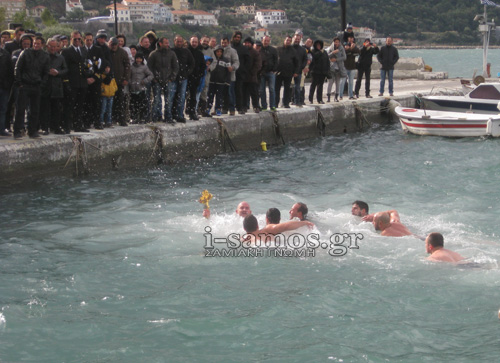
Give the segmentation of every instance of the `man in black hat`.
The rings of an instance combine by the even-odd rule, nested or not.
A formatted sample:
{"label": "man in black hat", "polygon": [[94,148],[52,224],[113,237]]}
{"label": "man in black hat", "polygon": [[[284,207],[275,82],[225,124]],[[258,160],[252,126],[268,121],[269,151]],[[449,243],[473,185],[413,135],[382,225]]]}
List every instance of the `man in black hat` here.
{"label": "man in black hat", "polygon": [[108,63],[109,64],[111,64],[111,53],[109,48],[107,44],[107,40],[108,38],[106,33],[102,30],[100,30],[97,34],[96,36],[95,45],[101,48],[104,58]]}

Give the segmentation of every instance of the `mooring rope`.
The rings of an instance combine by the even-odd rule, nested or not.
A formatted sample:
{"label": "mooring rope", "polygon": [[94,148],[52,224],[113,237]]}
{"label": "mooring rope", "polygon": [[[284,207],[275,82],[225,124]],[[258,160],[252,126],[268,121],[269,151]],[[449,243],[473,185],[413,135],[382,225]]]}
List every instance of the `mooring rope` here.
{"label": "mooring rope", "polygon": [[316,125],[316,126],[320,132],[320,135],[324,137],[326,134],[326,126],[324,117],[320,109],[320,107],[316,107],[317,114]]}
{"label": "mooring rope", "polygon": [[276,112],[272,112],[271,114],[273,118],[273,129],[275,137],[278,141],[281,141],[283,145],[285,145],[285,141],[283,136],[280,130],[279,120],[278,115]]}
{"label": "mooring rope", "polygon": [[220,118],[216,118],[215,120],[216,120],[220,127],[220,136],[222,141],[222,145],[225,153],[227,149],[227,144],[232,152],[236,152],[237,150],[230,137],[225,124]]}

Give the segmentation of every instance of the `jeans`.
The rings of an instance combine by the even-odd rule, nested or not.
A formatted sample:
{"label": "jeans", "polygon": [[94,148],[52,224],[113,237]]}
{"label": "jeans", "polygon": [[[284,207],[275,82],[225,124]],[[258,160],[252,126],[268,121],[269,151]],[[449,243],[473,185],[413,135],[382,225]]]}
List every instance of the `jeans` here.
{"label": "jeans", "polygon": [[0,133],[3,133],[5,129],[5,125],[7,106],[10,94],[9,90],[6,90],[2,88],[0,88]]}
{"label": "jeans", "polygon": [[101,109],[100,118],[99,120],[101,125],[103,125],[105,119],[106,125],[111,126],[112,124],[112,115],[113,97],[106,97],[102,96],[101,99]]}
{"label": "jeans", "polygon": [[153,103],[152,118],[152,122],[157,122],[162,120],[162,101],[161,97],[163,93],[165,101],[164,114],[166,120],[172,120],[172,105],[176,90],[176,82],[170,82],[164,86],[157,82],[156,82],[152,84],[154,99]]}
{"label": "jeans", "polygon": [[175,82],[176,87],[176,91],[173,92],[176,93],[177,109],[173,111],[177,118],[182,119],[180,118],[184,118],[184,109],[186,96],[187,84],[187,79],[183,80],[180,80]]}
{"label": "jeans", "polygon": [[355,70],[347,70],[348,88],[348,92],[349,98],[352,98],[353,96],[354,82],[354,78]]}
{"label": "jeans", "polygon": [[385,85],[386,75],[388,75],[389,91],[390,94],[393,94],[393,74],[394,70],[385,70],[381,69],[380,72],[381,76],[380,87],[380,93],[383,94],[384,92]]}
{"label": "jeans", "polygon": [[275,90],[276,74],[272,72],[267,72],[262,75],[259,94],[260,92],[261,105],[263,109],[267,109],[266,92],[266,84],[268,85],[269,91],[269,104],[270,108],[276,108],[275,101]]}
{"label": "jeans", "polygon": [[297,105],[302,105],[304,104],[304,100],[301,97],[301,79],[302,73],[299,73],[297,77],[294,77],[294,104]]}
{"label": "jeans", "polygon": [[226,107],[231,111],[235,111],[235,105],[236,101],[235,90],[236,84],[235,86],[235,81],[231,81],[229,86],[226,86],[227,90],[227,103],[225,103],[225,107]]}

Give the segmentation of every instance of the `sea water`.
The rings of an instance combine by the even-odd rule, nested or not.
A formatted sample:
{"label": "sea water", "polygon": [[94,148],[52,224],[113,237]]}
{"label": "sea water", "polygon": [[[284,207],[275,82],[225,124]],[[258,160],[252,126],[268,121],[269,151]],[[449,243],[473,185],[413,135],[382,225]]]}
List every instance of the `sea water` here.
{"label": "sea water", "polygon": [[[65,362],[237,362],[264,361],[268,362],[497,361],[500,351],[499,338],[500,278],[499,257],[500,140],[483,138],[446,139],[403,134],[398,124],[375,127],[368,132],[302,141],[264,151],[239,152],[152,169],[122,170],[80,179],[56,178],[38,182],[26,189],[2,196],[0,247],[0,361]],[[322,244],[305,257],[205,257],[208,238],[223,238],[232,233],[243,233],[241,218],[233,214],[239,201],[247,200],[262,227],[267,208],[279,208],[285,221],[292,204],[299,201],[307,203],[315,229],[300,228],[298,234],[318,234]],[[434,231],[444,233],[445,246],[468,258],[468,266],[427,262],[423,240],[416,237],[391,238],[379,236],[372,226],[349,213],[355,199],[367,201],[372,212],[397,208],[404,224],[419,237]],[[347,243],[343,257],[330,253],[337,234],[362,236],[354,247]],[[198,199],[205,188],[212,192],[211,219],[204,219]],[[228,243],[213,244],[218,249],[230,249]]]}

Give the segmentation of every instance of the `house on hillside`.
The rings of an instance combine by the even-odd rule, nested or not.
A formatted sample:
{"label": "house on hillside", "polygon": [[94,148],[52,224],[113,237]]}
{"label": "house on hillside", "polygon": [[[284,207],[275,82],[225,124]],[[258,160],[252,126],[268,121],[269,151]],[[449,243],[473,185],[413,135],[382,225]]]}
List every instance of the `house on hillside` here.
{"label": "house on hillside", "polygon": [[42,5],[39,5],[34,7],[30,9],[29,10],[29,15],[33,17],[41,17],[41,15],[46,8],[46,7]]}
{"label": "house on hillside", "polygon": [[172,11],[173,19],[174,24],[184,24],[204,26],[218,26],[218,22],[214,14],[207,12],[199,10],[183,10],[181,11],[176,10]]}
{"label": "house on hillside", "polygon": [[254,36],[255,40],[261,40],[265,35],[269,35],[269,32],[267,28],[259,28],[254,30]]}
{"label": "house on hillside", "polygon": [[84,11],[83,5],[82,5],[80,0],[66,0],[66,13],[70,12],[77,9],[82,9],[80,10]]}
{"label": "house on hillside", "polygon": [[[140,23],[168,23],[172,22],[172,14],[170,8],[165,5],[159,0],[124,0],[121,4],[117,4],[117,17],[119,21],[128,21]],[[110,9],[111,15],[114,19],[114,3],[106,7]]]}
{"label": "house on hillside", "polygon": [[4,7],[6,11],[5,15],[7,20],[8,19],[12,19],[14,15],[15,14],[19,12],[25,12],[26,10],[26,1],[24,0],[0,0],[0,7]]}
{"label": "house on hillside", "polygon": [[189,5],[188,0],[172,0],[172,5],[173,9],[177,11],[184,10],[189,10]]}
{"label": "house on hillside", "polygon": [[277,25],[280,25],[288,23],[288,20],[286,16],[286,12],[282,10],[261,9],[256,11],[255,18],[255,22],[259,24],[262,27]]}
{"label": "house on hillside", "polygon": [[255,15],[256,13],[256,7],[255,3],[252,5],[240,5],[242,6],[235,7],[235,10],[236,14],[241,15]]}

